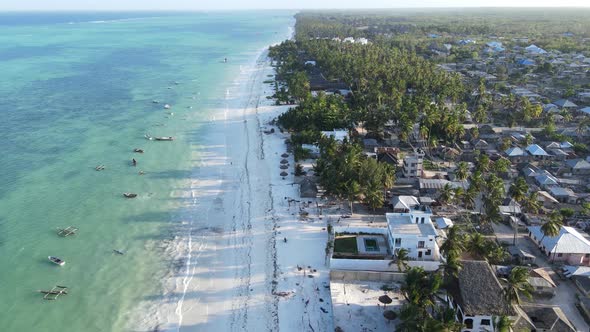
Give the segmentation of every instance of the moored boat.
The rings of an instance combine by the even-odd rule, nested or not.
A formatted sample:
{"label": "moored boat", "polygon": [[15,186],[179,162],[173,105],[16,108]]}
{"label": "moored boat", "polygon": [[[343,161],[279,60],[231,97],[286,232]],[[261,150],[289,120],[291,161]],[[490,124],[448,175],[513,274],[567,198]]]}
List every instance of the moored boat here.
{"label": "moored boat", "polygon": [[123,193],[123,196],[127,198],[134,198],[138,196],[136,193],[131,193],[125,192],[127,193]]}
{"label": "moored boat", "polygon": [[158,141],[173,141],[174,139],[174,137],[170,136],[165,136],[161,137],[155,137],[154,139]]}
{"label": "moored boat", "polygon": [[65,261],[57,257],[52,256],[48,256],[49,261],[57,265],[62,266],[65,264]]}

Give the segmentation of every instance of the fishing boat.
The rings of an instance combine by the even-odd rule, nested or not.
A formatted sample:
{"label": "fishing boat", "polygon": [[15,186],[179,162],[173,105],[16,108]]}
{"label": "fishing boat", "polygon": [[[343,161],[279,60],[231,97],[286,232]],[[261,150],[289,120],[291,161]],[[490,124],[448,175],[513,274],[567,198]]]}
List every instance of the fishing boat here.
{"label": "fishing boat", "polygon": [[105,166],[103,165],[99,165],[95,167],[96,172],[97,171],[101,171],[105,169]]}
{"label": "fishing boat", "polygon": [[150,134],[145,134],[145,138],[149,140],[164,141],[173,141],[174,139],[174,137],[170,136],[158,136],[154,137],[149,135]]}
{"label": "fishing boat", "polygon": [[52,256],[48,256],[49,261],[60,266],[63,266],[65,263],[65,261],[57,257]]}
{"label": "fishing boat", "polygon": [[124,255],[124,252],[120,250],[114,249],[113,248],[113,252],[119,255]]}
{"label": "fishing boat", "polygon": [[43,298],[46,300],[55,300],[61,295],[67,295],[68,293],[68,287],[66,286],[62,286],[56,285],[50,290],[38,290],[39,293],[45,294]]}
{"label": "fishing boat", "polygon": [[76,233],[79,229],[77,227],[71,226],[66,227],[68,228],[58,229],[58,230],[57,234],[62,237],[66,237],[71,235],[75,235]]}
{"label": "fishing boat", "polygon": [[128,192],[124,193],[123,192],[123,196],[127,198],[134,198],[138,196],[136,193],[126,193]]}
{"label": "fishing boat", "polygon": [[133,151],[133,152],[138,153],[144,153],[144,150],[139,148],[135,148]]}

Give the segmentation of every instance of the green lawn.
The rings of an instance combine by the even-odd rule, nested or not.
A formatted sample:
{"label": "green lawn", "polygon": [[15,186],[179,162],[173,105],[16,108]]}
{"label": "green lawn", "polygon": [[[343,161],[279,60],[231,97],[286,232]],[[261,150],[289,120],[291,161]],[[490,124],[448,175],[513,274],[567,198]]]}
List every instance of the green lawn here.
{"label": "green lawn", "polygon": [[334,242],[334,252],[337,253],[354,253],[354,254],[358,253],[357,246],[357,242],[356,237],[344,237],[342,238],[336,238]]}

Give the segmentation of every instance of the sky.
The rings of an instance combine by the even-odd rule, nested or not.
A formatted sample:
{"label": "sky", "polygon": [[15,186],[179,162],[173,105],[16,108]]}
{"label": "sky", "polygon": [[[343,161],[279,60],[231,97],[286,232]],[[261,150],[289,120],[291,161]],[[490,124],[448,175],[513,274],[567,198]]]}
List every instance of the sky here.
{"label": "sky", "polygon": [[179,10],[250,9],[315,9],[326,8],[337,9],[360,8],[406,8],[429,7],[557,7],[590,7],[590,0],[521,0],[517,1],[511,0],[411,0],[318,0],[223,0],[216,1],[210,0],[0,0],[0,11],[13,10]]}

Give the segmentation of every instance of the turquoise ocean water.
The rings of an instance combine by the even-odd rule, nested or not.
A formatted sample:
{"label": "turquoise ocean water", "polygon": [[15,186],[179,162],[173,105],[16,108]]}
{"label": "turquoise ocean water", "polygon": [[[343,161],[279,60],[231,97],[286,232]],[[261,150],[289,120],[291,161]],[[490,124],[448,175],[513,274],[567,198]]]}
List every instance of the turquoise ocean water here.
{"label": "turquoise ocean water", "polygon": [[[116,331],[133,330],[134,321],[143,319],[136,309],[138,301],[158,301],[162,280],[174,263],[167,260],[175,227],[175,215],[182,212],[174,192],[189,182],[199,159],[192,149],[208,131],[201,124],[214,109],[222,105],[225,92],[242,68],[252,64],[263,48],[288,37],[293,12],[213,12],[198,13],[0,13],[0,130],[3,141],[0,145],[0,331]],[[55,285],[70,286],[70,294],[55,301],[44,301],[36,290],[50,288]],[[59,238],[54,230],[70,225],[80,228],[78,236]],[[175,142],[155,142],[144,139],[145,132],[157,136],[175,136]],[[48,262],[47,255],[59,256],[68,262],[60,268]],[[122,192],[139,193],[136,199],[123,199]],[[113,248],[125,251],[123,257],[112,253]],[[103,163],[107,169],[98,173],[94,168]],[[145,154],[132,153],[134,148],[144,148]],[[165,102],[173,106],[168,112],[162,108]],[[132,157],[138,161],[137,167],[130,166]]]}

